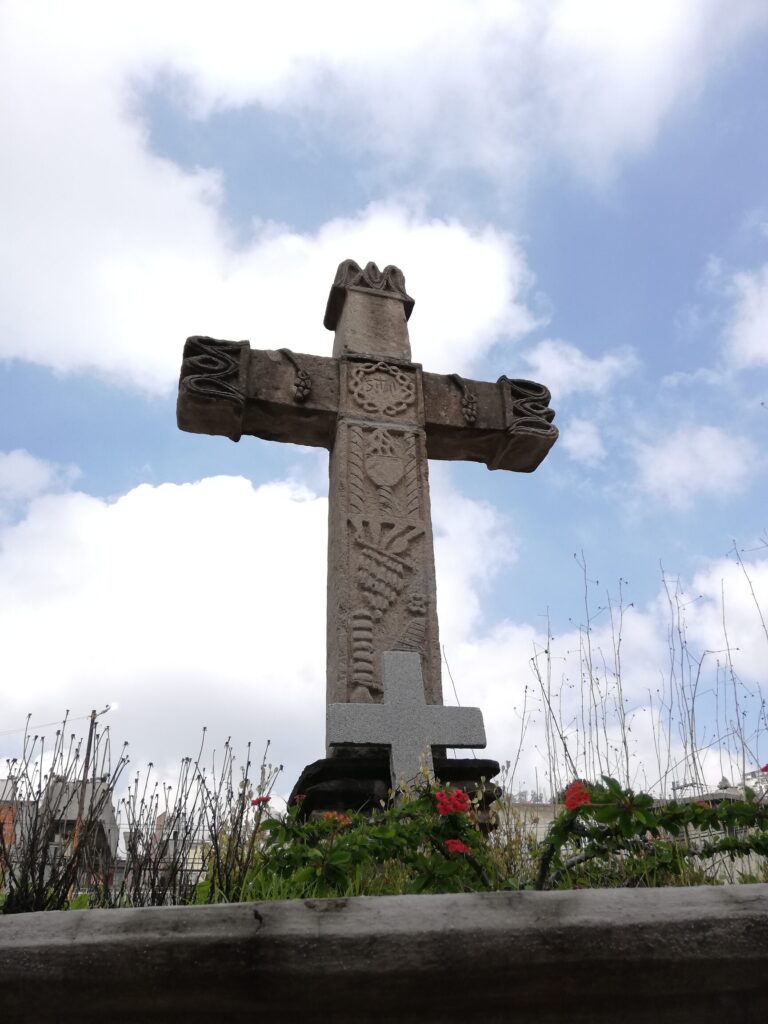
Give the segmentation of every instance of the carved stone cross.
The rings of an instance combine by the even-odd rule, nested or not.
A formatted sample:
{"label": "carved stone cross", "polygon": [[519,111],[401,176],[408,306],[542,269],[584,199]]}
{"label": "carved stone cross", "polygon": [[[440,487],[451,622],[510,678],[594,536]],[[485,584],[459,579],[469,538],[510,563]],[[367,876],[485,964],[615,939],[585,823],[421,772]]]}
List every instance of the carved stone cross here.
{"label": "carved stone cross", "polygon": [[328,591],[327,610],[327,704],[383,701],[383,652],[404,650],[419,655],[426,704],[442,705],[441,670],[427,458],[484,462],[489,468],[531,472],[539,465],[557,438],[548,390],[538,383],[501,377],[495,384],[424,372],[420,364],[412,362],[407,322],[413,308],[401,271],[390,265],[381,273],[373,262],[362,269],[350,259],[339,266],[326,309],[324,326],[336,332],[332,357],[295,354],[288,350],[252,350],[247,342],[218,341],[204,337],[190,337],[185,345],[178,400],[178,424],[183,430],[240,438],[244,433],[271,440],[326,447],[330,450]]}

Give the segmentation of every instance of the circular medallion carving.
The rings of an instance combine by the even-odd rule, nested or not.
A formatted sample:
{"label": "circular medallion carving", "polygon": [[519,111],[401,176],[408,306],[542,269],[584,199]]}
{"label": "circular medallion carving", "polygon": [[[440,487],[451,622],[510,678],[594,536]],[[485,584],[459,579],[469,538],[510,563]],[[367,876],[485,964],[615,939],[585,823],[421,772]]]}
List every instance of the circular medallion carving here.
{"label": "circular medallion carving", "polygon": [[350,391],[357,403],[365,412],[393,417],[401,415],[415,402],[416,388],[414,374],[405,372],[396,366],[384,362],[352,364],[350,376]]}

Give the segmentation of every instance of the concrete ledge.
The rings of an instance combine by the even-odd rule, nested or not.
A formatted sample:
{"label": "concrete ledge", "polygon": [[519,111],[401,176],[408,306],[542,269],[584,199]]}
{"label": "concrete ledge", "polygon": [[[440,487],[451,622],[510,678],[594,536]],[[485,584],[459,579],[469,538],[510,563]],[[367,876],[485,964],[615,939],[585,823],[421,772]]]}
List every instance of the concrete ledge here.
{"label": "concrete ledge", "polygon": [[205,907],[63,912],[0,917],[0,1019],[4,1021],[146,1022],[180,1020],[370,1022],[567,1022],[758,1022],[768,1021],[768,885],[645,890],[600,890],[336,899]]}

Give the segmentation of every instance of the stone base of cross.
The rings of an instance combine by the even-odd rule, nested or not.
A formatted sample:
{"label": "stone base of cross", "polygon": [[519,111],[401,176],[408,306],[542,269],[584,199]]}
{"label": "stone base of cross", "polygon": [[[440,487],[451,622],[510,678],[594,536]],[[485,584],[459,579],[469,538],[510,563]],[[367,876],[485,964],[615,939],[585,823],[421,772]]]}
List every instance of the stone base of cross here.
{"label": "stone base of cross", "polygon": [[363,703],[331,704],[327,706],[327,744],[330,752],[340,747],[367,745],[388,746],[390,751],[391,785],[396,789],[421,778],[434,779],[432,747],[471,748],[485,748],[486,740],[481,709],[426,704],[420,657],[417,653],[398,651],[383,652],[383,702],[379,704]]}

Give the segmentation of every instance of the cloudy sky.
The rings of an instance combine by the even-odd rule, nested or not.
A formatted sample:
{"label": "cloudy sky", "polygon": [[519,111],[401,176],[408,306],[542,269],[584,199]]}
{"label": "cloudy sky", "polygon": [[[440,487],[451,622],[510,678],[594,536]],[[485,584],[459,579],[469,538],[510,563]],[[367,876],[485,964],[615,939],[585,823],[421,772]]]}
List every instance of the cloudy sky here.
{"label": "cloudy sky", "polygon": [[270,741],[288,792],[302,766],[323,754],[327,454],[293,446],[183,434],[175,426],[175,393],[184,338],[195,333],[312,353],[331,352],[321,318],[336,265],[345,258],[401,266],[416,304],[410,325],[414,357],[428,369],[494,380],[502,374],[539,380],[552,390],[561,440],[535,475],[489,473],[482,465],[431,464],[439,601],[447,699],[484,708],[491,756],[517,761],[516,788],[548,788],[548,741],[567,776],[562,734],[579,772],[620,768],[638,785],[688,778],[681,760],[692,728],[709,782],[768,761],[761,702],[768,658],[768,6],[761,0],[550,0],[440,0],[350,8],[349,4],[162,3],[10,2],[0,3],[0,76],[3,153],[0,172],[0,756],[15,754],[27,713],[38,724],[105,706],[113,740],[130,740],[133,764],[170,765],[196,750],[201,727],[208,726],[209,747]]}

